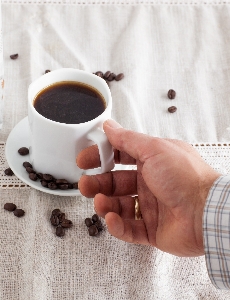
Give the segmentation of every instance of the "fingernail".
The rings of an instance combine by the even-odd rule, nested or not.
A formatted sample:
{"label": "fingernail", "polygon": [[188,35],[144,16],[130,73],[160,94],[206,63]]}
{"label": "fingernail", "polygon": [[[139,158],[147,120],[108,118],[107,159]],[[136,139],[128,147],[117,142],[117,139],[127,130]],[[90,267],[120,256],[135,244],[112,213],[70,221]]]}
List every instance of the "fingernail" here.
{"label": "fingernail", "polygon": [[110,127],[115,129],[122,128],[122,126],[118,123],[115,121],[111,119],[107,120],[106,120],[104,124]]}

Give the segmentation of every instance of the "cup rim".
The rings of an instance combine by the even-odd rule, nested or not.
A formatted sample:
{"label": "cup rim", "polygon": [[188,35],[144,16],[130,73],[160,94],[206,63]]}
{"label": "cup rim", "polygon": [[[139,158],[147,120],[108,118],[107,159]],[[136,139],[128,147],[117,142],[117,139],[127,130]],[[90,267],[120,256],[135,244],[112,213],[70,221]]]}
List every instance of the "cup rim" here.
{"label": "cup rim", "polygon": [[[110,90],[107,84],[103,79],[98,76],[87,71],[71,68],[60,68],[45,74],[35,80],[29,85],[28,92],[28,101],[29,107],[34,114],[38,117],[51,124],[56,124],[60,126],[71,127],[78,127],[93,123],[99,118],[103,117],[108,111],[112,109],[112,98]],[[33,104],[33,101],[38,93],[33,97],[30,98],[30,96],[31,90],[36,83],[42,79],[40,78],[45,78],[42,76],[50,77],[57,73],[64,72],[75,72],[77,71],[78,73],[82,73],[86,74],[102,84],[108,94],[108,99],[105,99],[105,96],[97,88],[92,85],[91,86],[99,92],[103,97],[107,104],[105,110],[99,115],[95,118],[91,120],[85,122],[73,124],[64,123],[56,121],[49,119],[38,113]],[[51,83],[44,87],[45,88],[55,83],[62,82],[65,80],[59,80],[52,83]],[[65,81],[73,81],[74,83],[74,80],[68,80],[68,79]],[[83,82],[82,83],[89,85],[91,85],[87,83]],[[78,81],[76,82],[80,82],[82,81]]]}

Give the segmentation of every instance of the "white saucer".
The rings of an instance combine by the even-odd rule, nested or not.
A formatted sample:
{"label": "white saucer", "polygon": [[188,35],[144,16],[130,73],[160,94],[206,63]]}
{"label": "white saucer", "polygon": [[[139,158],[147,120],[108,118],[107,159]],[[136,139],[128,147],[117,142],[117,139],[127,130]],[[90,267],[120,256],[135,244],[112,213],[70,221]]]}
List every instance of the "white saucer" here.
{"label": "white saucer", "polygon": [[29,128],[28,117],[23,118],[13,129],[9,135],[6,142],[5,151],[6,158],[9,166],[17,177],[23,181],[23,182],[32,187],[43,192],[55,195],[64,196],[75,196],[82,195],[78,189],[58,190],[60,189],[55,190],[51,190],[42,186],[40,181],[34,181],[30,180],[28,174],[22,164],[26,161],[29,161],[29,155],[22,156],[18,153],[18,149],[22,147],[30,148],[29,141]]}

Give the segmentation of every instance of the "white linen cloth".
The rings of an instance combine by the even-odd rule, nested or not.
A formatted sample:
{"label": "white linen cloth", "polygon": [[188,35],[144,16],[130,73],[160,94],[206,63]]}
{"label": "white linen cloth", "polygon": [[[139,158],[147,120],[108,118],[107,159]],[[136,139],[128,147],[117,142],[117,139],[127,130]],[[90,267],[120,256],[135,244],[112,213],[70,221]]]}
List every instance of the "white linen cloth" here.
{"label": "white linen cloth", "polygon": [[[110,70],[116,73],[124,72],[125,78],[119,82],[111,82],[111,90],[113,101],[113,117],[125,127],[157,136],[183,139],[191,143],[225,143],[228,148],[230,119],[229,114],[229,76],[230,54],[229,50],[230,34],[230,6],[226,4],[199,4],[192,0],[186,3],[171,1],[154,1],[143,4],[136,2],[132,4],[128,3],[88,2],[84,4],[80,1],[66,2],[67,4],[51,4],[40,1],[35,4],[26,1],[21,4],[3,2],[2,6],[5,79],[4,98],[4,114],[3,127],[0,133],[1,146],[4,151],[4,143],[13,127],[27,115],[27,90],[29,83],[43,74],[47,68],[51,70],[63,67],[74,67],[92,72]],[[7,184],[7,189],[0,185],[0,223],[2,230],[0,240],[0,298],[5,300],[30,299],[34,300],[89,299],[105,300],[110,299],[140,300],[155,299],[163,300],[230,299],[230,292],[215,290],[208,277],[204,257],[194,258],[179,258],[150,247],[129,244],[113,238],[106,229],[99,238],[88,237],[84,219],[93,215],[93,201],[84,197],[62,197],[49,195],[30,188]],[[74,224],[73,228],[67,230],[64,238],[57,238],[49,221],[50,213],[55,208],[60,208]],[[19,219],[3,209],[4,202],[12,202],[26,211],[25,217]],[[227,163],[219,166],[220,160],[209,155],[211,165],[223,172],[230,172],[229,148],[223,156]],[[171,87],[178,93],[175,100],[168,100],[167,92]],[[167,108],[172,105],[178,106],[178,111],[173,114],[168,113]],[[10,60],[9,55],[16,53],[20,54],[17,60]],[[0,157],[1,166],[6,166],[2,151]],[[2,175],[6,181],[15,180]]]}

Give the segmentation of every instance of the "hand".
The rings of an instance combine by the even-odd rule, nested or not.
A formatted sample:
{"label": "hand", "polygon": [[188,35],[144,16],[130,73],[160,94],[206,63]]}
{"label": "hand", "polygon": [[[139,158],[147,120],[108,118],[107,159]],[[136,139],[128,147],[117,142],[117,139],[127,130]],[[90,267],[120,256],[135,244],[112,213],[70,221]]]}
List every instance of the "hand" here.
{"label": "hand", "polygon": [[[137,164],[137,170],[114,171],[103,174],[91,176],[82,176],[79,182],[79,188],[82,194],[88,197],[94,197],[95,209],[99,216],[105,218],[109,232],[114,236],[126,242],[155,246],[161,250],[179,256],[198,256],[204,254],[202,227],[202,220],[203,210],[208,193],[213,183],[220,175],[204,162],[196,150],[190,145],[182,141],[157,138],[124,129],[113,120],[107,120],[104,124],[104,130],[115,151],[115,162],[125,164]],[[80,153],[77,158],[78,167],[85,169],[99,167],[100,161],[97,146],[91,146]],[[138,195],[140,208],[143,220],[135,220],[135,206],[134,195]]]}

